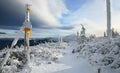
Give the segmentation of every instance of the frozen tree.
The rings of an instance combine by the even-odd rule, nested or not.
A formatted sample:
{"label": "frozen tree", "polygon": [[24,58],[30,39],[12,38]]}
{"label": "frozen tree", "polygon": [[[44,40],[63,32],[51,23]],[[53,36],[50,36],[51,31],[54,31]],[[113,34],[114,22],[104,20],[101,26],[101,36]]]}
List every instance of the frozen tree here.
{"label": "frozen tree", "polygon": [[113,29],[115,28],[112,28],[112,37],[115,37],[119,35],[119,33],[118,32]]}
{"label": "frozen tree", "polygon": [[106,33],[104,31],[104,37],[106,37]]}
{"label": "frozen tree", "polygon": [[82,43],[86,41],[87,39],[85,33],[86,30],[84,26],[81,24],[82,28],[80,35],[80,42]]}
{"label": "frozen tree", "polygon": [[85,31],[86,31],[85,27],[81,24],[82,28],[80,36],[83,37],[85,37]]}

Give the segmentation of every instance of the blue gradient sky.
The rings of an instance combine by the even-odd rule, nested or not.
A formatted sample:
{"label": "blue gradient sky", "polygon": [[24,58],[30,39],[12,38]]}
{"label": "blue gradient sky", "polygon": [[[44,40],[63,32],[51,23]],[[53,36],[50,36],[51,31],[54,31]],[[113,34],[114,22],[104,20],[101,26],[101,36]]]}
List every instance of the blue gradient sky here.
{"label": "blue gradient sky", "polygon": [[87,2],[91,1],[89,0],[65,0],[65,3],[67,7],[69,10],[74,12],[75,11],[78,9]]}
{"label": "blue gradient sky", "polygon": [[[4,32],[8,34],[16,34],[24,21],[25,17],[25,4],[28,3],[32,4],[31,11],[31,22],[33,26],[33,28],[31,36],[40,37],[55,37],[59,35],[63,36],[72,34],[76,34],[76,32],[81,30],[81,28],[80,24],[83,24],[87,30],[86,33],[88,35],[92,34],[96,34],[98,36],[102,36],[104,31],[106,31],[106,5],[105,0],[24,0],[26,1],[20,0],[0,0],[0,32]],[[120,27],[120,20],[119,22],[120,16],[120,6],[119,4],[120,0],[111,0],[112,14],[112,28],[113,26],[116,30],[120,31],[118,27]]]}

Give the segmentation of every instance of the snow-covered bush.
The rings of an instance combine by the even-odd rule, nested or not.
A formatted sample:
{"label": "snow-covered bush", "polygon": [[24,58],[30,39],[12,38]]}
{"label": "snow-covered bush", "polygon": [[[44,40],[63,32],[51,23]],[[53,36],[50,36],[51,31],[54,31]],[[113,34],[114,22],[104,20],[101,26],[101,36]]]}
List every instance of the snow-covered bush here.
{"label": "snow-covered bush", "polygon": [[[50,63],[54,62],[62,56],[64,54],[59,50],[61,49],[55,49],[55,47],[48,44],[46,45],[48,46],[44,46],[47,44],[42,44],[42,47],[41,45],[33,46],[30,47],[30,56],[31,60],[30,63],[34,65],[38,65],[46,63],[44,64],[52,64]],[[16,73],[16,71],[18,72],[23,71],[24,67],[27,67],[25,66],[27,62],[27,60],[26,55],[24,49],[24,48],[22,45],[21,47],[17,47],[13,48],[12,52],[10,52],[10,55],[8,60],[7,61],[7,62],[4,66],[1,71],[3,73]],[[7,52],[9,48],[7,48],[2,50],[1,49],[0,58],[0,63],[2,63],[3,59],[4,59]]]}
{"label": "snow-covered bush", "polygon": [[73,53],[79,53],[79,56],[81,56],[87,59],[88,59],[88,60],[90,63],[91,64],[94,66],[105,67],[107,67],[111,69],[120,69],[120,38],[114,38],[111,40],[110,40],[106,38],[96,38],[91,41],[86,43],[87,44],[82,43],[84,44],[79,44],[79,45],[76,49],[72,50],[75,52]]}
{"label": "snow-covered bush", "polygon": [[46,63],[50,61],[56,61],[62,54],[62,52],[58,49],[51,48],[45,47],[44,48],[39,45],[35,46],[35,47],[31,49],[31,52],[32,56],[30,57],[34,56],[34,60],[37,64],[39,62],[40,63],[45,62],[43,63],[47,62]]}

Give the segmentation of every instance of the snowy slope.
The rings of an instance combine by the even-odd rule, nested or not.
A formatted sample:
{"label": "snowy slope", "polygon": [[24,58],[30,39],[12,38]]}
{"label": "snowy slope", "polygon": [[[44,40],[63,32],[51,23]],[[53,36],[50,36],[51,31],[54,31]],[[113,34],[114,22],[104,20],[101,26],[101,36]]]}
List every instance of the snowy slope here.
{"label": "snowy slope", "polygon": [[[55,49],[55,46],[53,46],[53,43],[49,43],[50,44],[42,44],[32,47],[31,48],[31,57],[30,68],[22,67],[24,69],[20,69],[19,72],[17,69],[19,69],[19,68],[13,68],[13,66],[9,65],[7,65],[3,68],[5,68],[3,73],[13,73],[13,71],[16,72],[16,69],[17,71],[17,73],[25,73],[30,71],[30,73],[81,73],[79,72],[86,73],[95,73],[95,70],[93,70],[92,66],[85,60],[81,58],[82,59],[77,58],[75,54],[74,56],[71,52],[73,48],[74,47],[68,46],[67,45],[66,49]],[[18,48],[20,47],[15,48],[14,51],[15,52],[19,55],[21,54],[20,53],[23,49],[23,45],[22,47]],[[20,63],[21,65],[21,61],[19,61],[15,59],[14,61]],[[16,67],[15,64],[14,66]],[[52,44],[52,46],[50,45]],[[19,54],[18,52],[19,50]],[[20,57],[22,56],[18,56]]]}
{"label": "snowy slope", "polygon": [[82,59],[77,58],[75,54],[74,56],[71,52],[72,50],[72,48],[68,47],[65,49],[61,51],[65,52],[65,54],[62,58],[58,60],[54,63],[48,64],[42,64],[38,66],[36,66],[32,65],[32,69],[31,73],[81,73],[79,72],[84,73],[96,73],[96,72],[89,63],[85,60],[81,58]]}
{"label": "snowy slope", "polygon": [[[63,53],[63,51],[62,53],[59,49],[55,49],[54,46],[52,47],[49,46],[49,48],[46,44],[43,46],[39,45],[31,47],[30,46],[31,51],[30,54],[31,60],[30,65],[37,66],[41,65],[42,64],[52,64],[50,63],[54,62],[61,57],[62,57]],[[25,52],[23,48],[23,46],[19,47],[21,48],[17,47],[12,50],[14,51],[12,51],[10,56],[8,60],[7,61],[6,65],[3,67],[2,72],[5,73],[13,73],[13,71],[17,72],[16,71],[20,73],[25,73],[23,72],[27,69],[23,69],[26,68],[26,59]],[[2,50],[1,51],[0,56],[0,60],[2,63],[4,56],[5,58],[5,55],[8,50],[6,49]]]}
{"label": "snowy slope", "polygon": [[[25,60],[24,54],[22,54],[23,46],[14,48],[13,52],[13,56],[17,57],[19,59],[9,59],[8,62],[4,68],[4,70],[5,72],[2,73],[11,73],[9,72],[13,73],[12,70],[18,73],[26,73],[26,71],[31,71],[27,73],[97,73],[98,69],[100,68],[102,73],[119,73],[120,71],[120,38],[118,37],[111,40],[106,39],[108,38],[95,38],[91,40],[88,42],[80,44],[75,41],[73,41],[68,44],[67,43],[65,44],[58,45],[58,43],[50,43],[40,44],[36,46],[31,47],[31,54],[30,52],[31,57],[30,68],[26,68],[24,64]],[[0,56],[0,60],[2,61],[4,54],[7,50],[8,49],[5,49],[1,51]],[[9,63],[11,60],[13,64],[11,65],[9,65]],[[58,46],[63,46],[60,48],[58,48]]]}
{"label": "snowy slope", "polygon": [[77,58],[76,55],[71,53],[71,52],[73,48],[69,47],[68,47],[64,50],[66,53],[63,58],[62,57],[59,61],[59,63],[62,63],[68,65],[70,68],[62,70],[63,71],[54,72],[57,73],[95,73],[95,71],[92,67],[86,60],[81,58]]}
{"label": "snowy slope", "polygon": [[73,54],[74,53],[78,52],[79,55],[77,56],[82,57],[86,59],[87,59],[90,64],[97,69],[97,68],[101,68],[104,73],[106,72],[107,73],[119,73],[120,71],[120,38],[118,37],[119,38],[114,38],[110,40],[106,38],[96,38],[89,42],[83,44],[79,44],[76,49],[73,50]]}

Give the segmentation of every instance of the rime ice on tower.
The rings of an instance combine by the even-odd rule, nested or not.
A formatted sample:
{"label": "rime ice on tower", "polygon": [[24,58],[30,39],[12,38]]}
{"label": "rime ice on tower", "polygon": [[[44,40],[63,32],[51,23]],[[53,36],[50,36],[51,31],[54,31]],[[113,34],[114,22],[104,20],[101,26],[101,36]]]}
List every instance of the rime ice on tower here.
{"label": "rime ice on tower", "polygon": [[111,11],[110,4],[110,0],[106,0],[106,4],[107,14],[107,37],[110,39],[112,37],[111,26]]}
{"label": "rime ice on tower", "polygon": [[25,23],[24,21],[22,28],[21,26],[20,30],[13,41],[11,46],[9,50],[8,50],[4,59],[2,63],[1,64],[0,70],[1,70],[5,67],[4,66],[8,60],[11,55],[11,54],[13,50],[12,48],[17,44],[17,42],[19,39],[22,33],[23,30],[25,32],[24,41],[24,48],[27,61],[26,62],[27,66],[26,64],[27,68],[29,66],[30,58],[29,46],[30,32],[32,28],[32,26],[30,20],[30,6],[32,5],[28,4],[26,5],[27,9],[26,7],[26,12]]}
{"label": "rime ice on tower", "polygon": [[30,32],[32,28],[32,26],[30,20],[30,6],[32,5],[28,4],[26,6],[26,12],[25,23],[24,21],[23,25],[24,35],[25,33],[24,38],[24,49],[26,53],[27,61],[27,65],[29,65],[30,61],[30,55],[29,42],[30,36]]}

